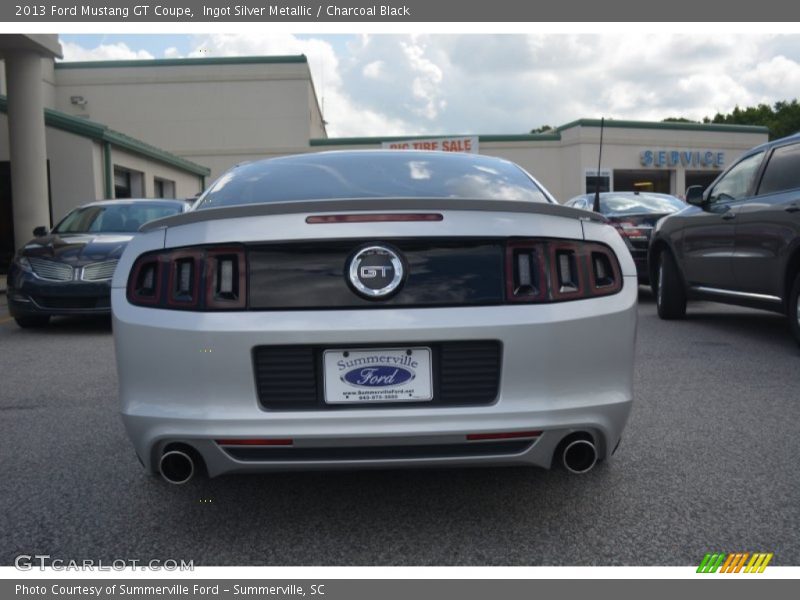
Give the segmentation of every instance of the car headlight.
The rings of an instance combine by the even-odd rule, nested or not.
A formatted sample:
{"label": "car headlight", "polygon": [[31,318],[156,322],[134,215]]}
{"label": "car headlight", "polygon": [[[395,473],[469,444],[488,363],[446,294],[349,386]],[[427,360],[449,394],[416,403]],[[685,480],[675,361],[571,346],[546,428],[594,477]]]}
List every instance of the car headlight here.
{"label": "car headlight", "polygon": [[31,265],[27,257],[23,256],[17,256],[14,261],[17,266],[24,271],[29,273],[33,272]]}

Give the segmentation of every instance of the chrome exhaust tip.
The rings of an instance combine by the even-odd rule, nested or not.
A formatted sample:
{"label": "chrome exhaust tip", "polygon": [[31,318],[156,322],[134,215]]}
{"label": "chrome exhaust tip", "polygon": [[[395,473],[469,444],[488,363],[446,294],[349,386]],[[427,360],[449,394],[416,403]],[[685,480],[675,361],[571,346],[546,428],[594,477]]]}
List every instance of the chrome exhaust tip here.
{"label": "chrome exhaust tip", "polygon": [[159,462],[159,469],[162,477],[168,482],[172,484],[179,485],[184,484],[191,480],[195,473],[195,467],[194,460],[187,454],[178,450],[174,450],[164,453]]}
{"label": "chrome exhaust tip", "polygon": [[574,474],[583,474],[588,472],[595,466],[598,457],[595,446],[591,441],[584,439],[577,439],[566,445],[562,454],[562,462],[565,468],[570,472]]}

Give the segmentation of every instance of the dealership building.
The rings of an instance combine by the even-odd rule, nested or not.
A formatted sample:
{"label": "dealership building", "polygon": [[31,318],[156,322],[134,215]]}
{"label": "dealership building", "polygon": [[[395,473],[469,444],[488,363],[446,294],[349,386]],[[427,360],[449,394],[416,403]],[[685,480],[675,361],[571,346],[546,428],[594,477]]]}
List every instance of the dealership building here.
{"label": "dealership building", "polygon": [[511,159],[536,176],[561,202],[599,186],[611,190],[649,190],[682,195],[688,185],[706,185],[746,150],[769,139],[764,127],[665,122],[606,120],[602,129],[603,147],[598,180],[601,120],[581,119],[540,134],[475,134],[409,137],[329,138],[306,56],[237,57],[62,63],[56,35],[0,35],[0,263],[6,263],[13,248],[25,242],[36,225],[53,225],[71,208],[95,199],[135,197],[191,197],[230,167],[245,161],[290,154],[349,149],[418,148],[474,152]]}

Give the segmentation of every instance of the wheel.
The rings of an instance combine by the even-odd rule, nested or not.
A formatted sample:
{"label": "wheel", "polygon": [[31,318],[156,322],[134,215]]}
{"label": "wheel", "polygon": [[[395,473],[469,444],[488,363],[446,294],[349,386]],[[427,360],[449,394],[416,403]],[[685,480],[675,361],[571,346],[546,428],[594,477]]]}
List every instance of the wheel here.
{"label": "wheel", "polygon": [[45,327],[49,322],[50,317],[46,315],[42,316],[27,316],[15,317],[15,320],[18,326],[25,329]]}
{"label": "wheel", "polygon": [[789,316],[790,329],[797,343],[800,345],[800,271],[795,277],[789,299],[788,318]]}
{"label": "wheel", "polygon": [[669,251],[664,250],[660,253],[657,277],[656,301],[658,316],[663,319],[675,319],[684,318],[686,311],[686,295],[675,260]]}

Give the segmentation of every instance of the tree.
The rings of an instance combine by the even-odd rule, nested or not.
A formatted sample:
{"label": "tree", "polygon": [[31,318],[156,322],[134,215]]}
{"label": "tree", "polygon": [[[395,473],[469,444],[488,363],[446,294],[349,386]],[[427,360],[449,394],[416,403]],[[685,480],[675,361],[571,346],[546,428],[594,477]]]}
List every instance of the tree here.
{"label": "tree", "polygon": [[770,139],[777,139],[800,131],[800,105],[796,99],[789,101],[778,101],[772,106],[765,104],[760,104],[754,107],[741,108],[737,105],[730,114],[717,113],[713,118],[703,118],[703,123],[711,123],[745,125],[757,125],[766,126],[769,130]]}

